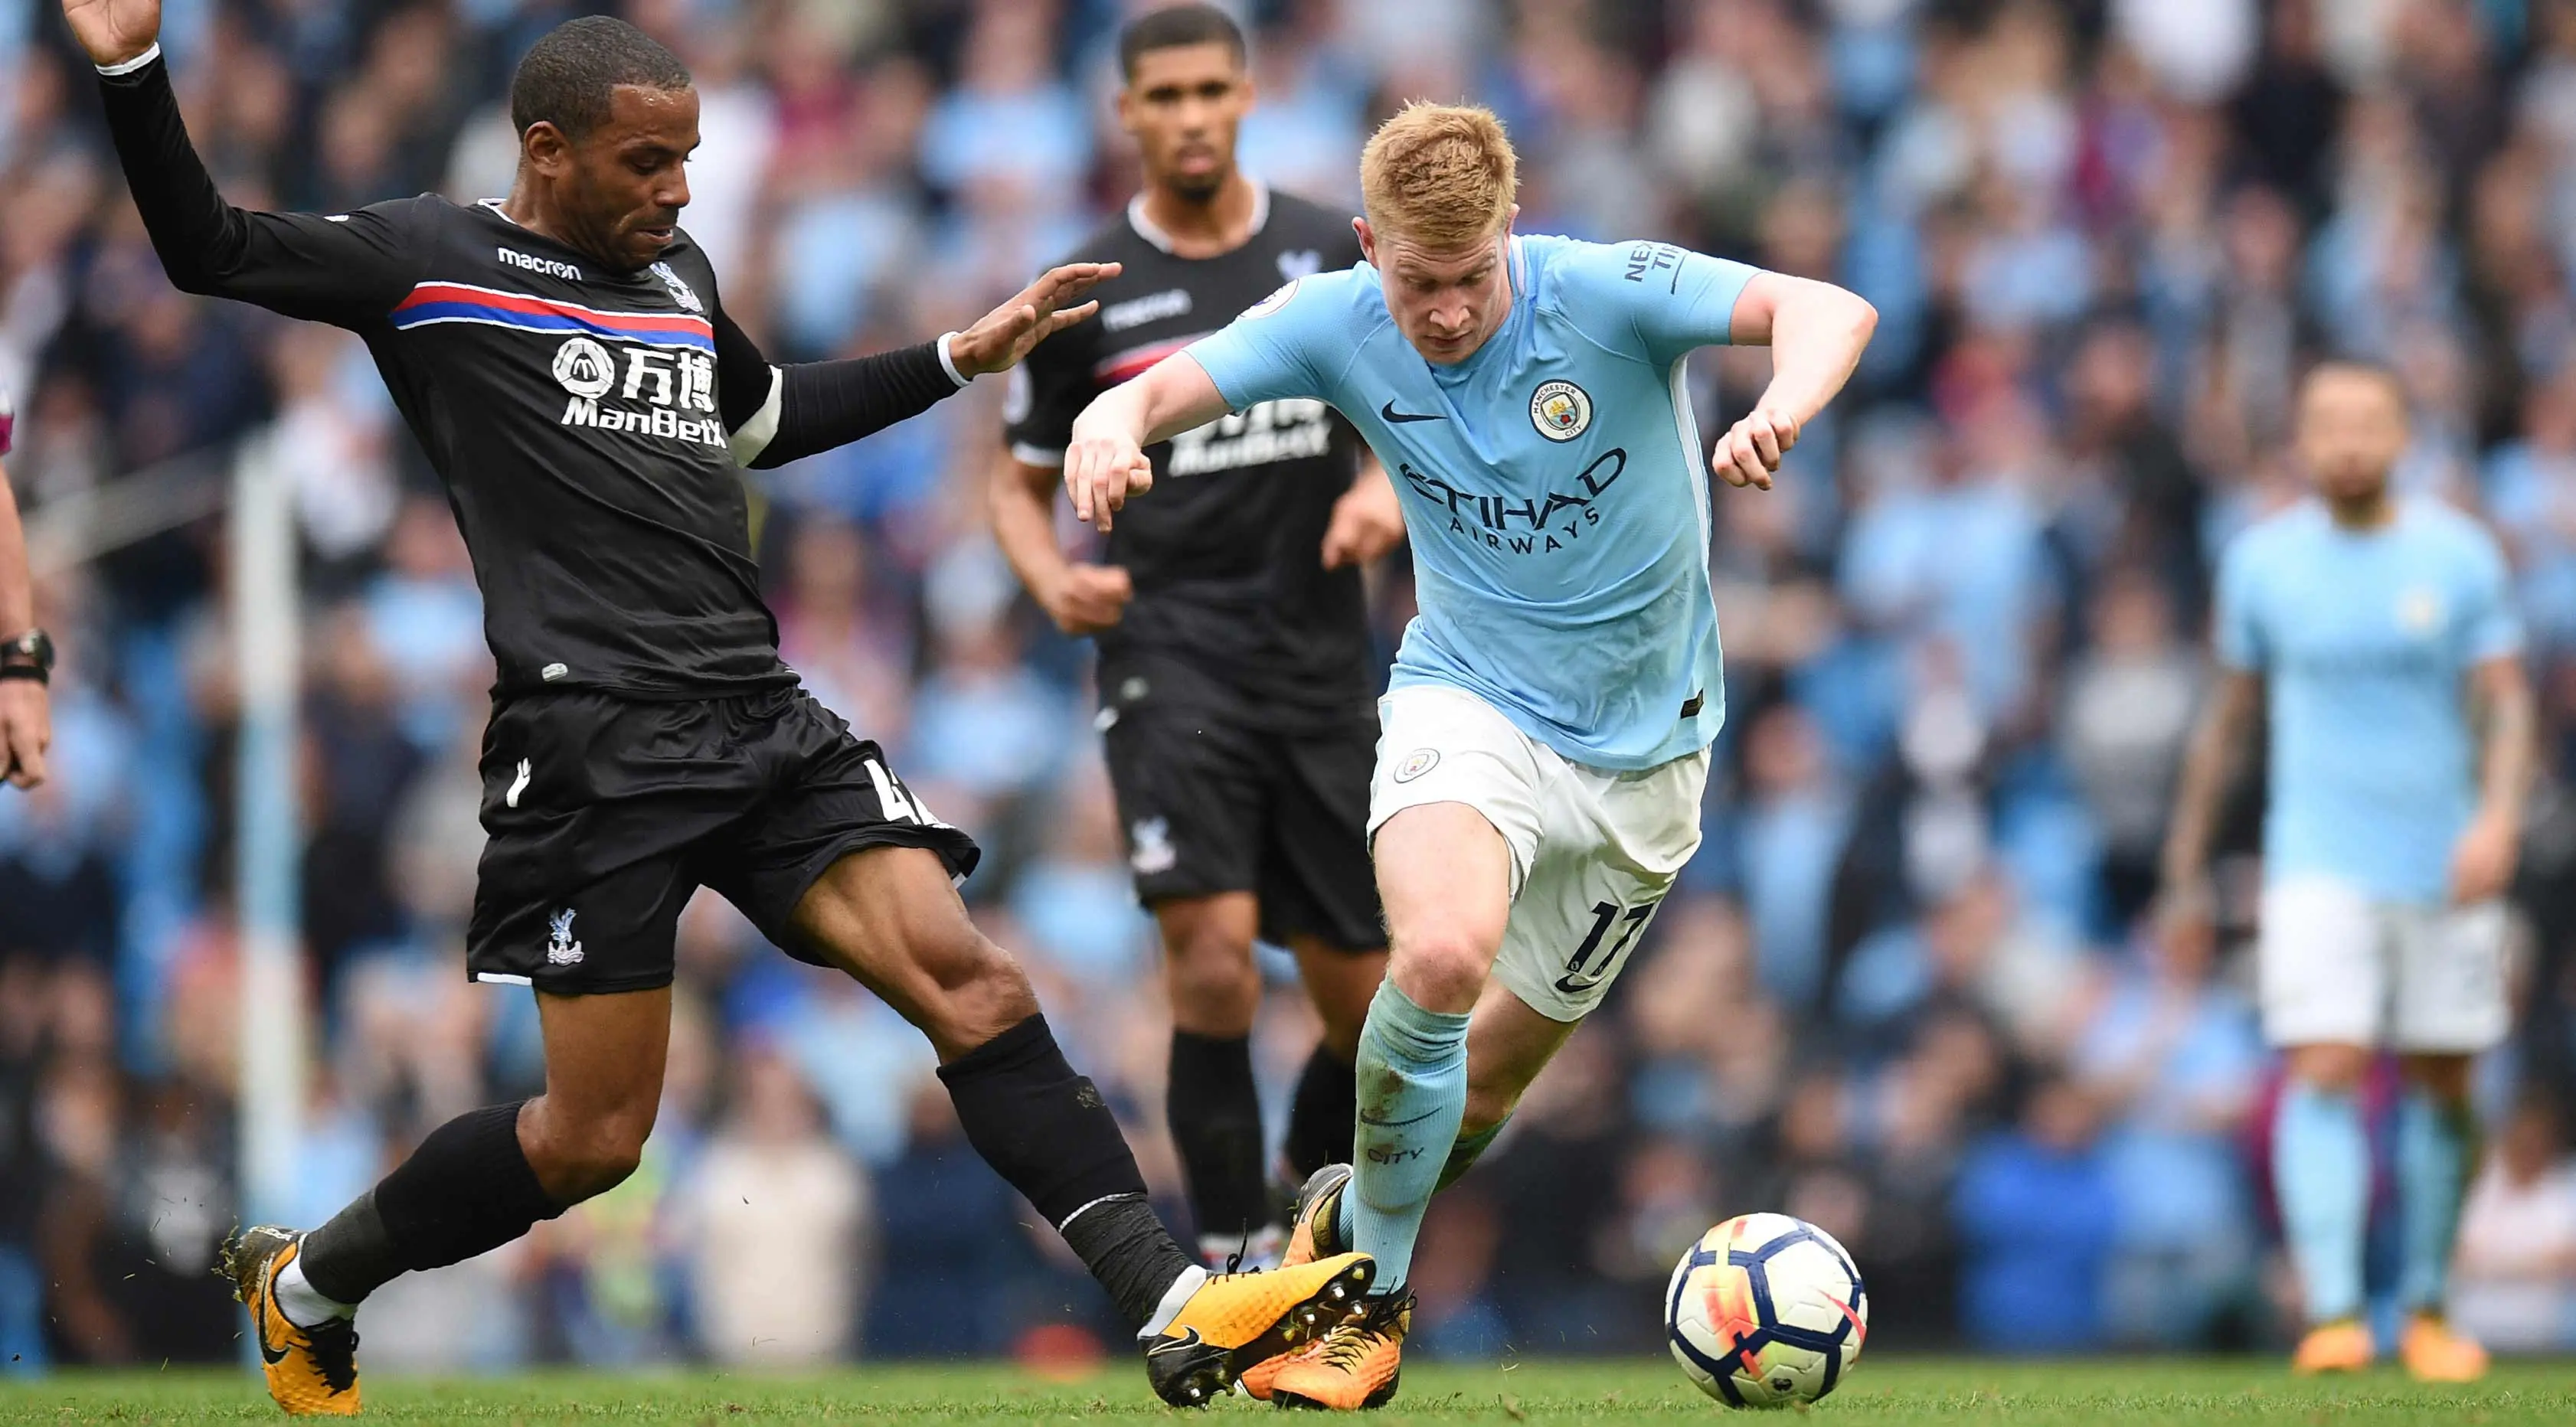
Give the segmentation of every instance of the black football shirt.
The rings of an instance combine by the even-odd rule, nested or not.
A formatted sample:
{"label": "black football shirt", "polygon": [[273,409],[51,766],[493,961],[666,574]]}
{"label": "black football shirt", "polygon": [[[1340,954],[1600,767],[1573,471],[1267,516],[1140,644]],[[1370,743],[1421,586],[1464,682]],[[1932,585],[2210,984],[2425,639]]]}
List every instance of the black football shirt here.
{"label": "black football shirt", "polygon": [[[346,328],[365,341],[399,411],[445,485],[481,587],[499,697],[576,687],[640,697],[687,697],[790,684],[750,547],[746,493],[730,435],[759,419],[784,383],[722,307],[712,267],[684,231],[646,269],[620,272],[512,220],[495,204],[459,204],[431,194],[329,215],[249,212],[225,205],[190,145],[164,67],[156,61],[131,74],[101,79],[111,132],[154,246],[183,288]],[[913,369],[937,362],[927,346],[908,358]]]}
{"label": "black football shirt", "polygon": [[[1366,708],[1375,690],[1362,584],[1357,569],[1323,570],[1320,552],[1334,502],[1351,486],[1362,447],[1354,430],[1320,401],[1264,402],[1148,450],[1156,485],[1121,510],[1101,559],[1129,570],[1135,592],[1120,624],[1098,636],[1105,690],[1127,670],[1177,663],[1240,695],[1245,719],[1285,727],[1345,720]],[[1215,258],[1180,258],[1145,217],[1140,200],[1060,261],[1120,262],[1122,274],[1096,290],[1100,315],[1041,344],[1013,376],[1005,430],[1013,455],[1030,465],[1060,467],[1073,420],[1094,397],[1225,324],[1291,279],[1354,265],[1362,257],[1348,216],[1264,187],[1248,242]]]}

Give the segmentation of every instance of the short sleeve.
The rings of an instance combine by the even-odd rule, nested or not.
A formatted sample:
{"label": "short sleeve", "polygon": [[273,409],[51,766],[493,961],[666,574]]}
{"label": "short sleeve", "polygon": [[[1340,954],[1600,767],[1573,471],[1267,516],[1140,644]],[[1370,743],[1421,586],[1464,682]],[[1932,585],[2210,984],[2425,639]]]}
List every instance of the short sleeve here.
{"label": "short sleeve", "polygon": [[2472,665],[2520,653],[2524,642],[2520,618],[2513,602],[2507,565],[2495,540],[2483,528],[2473,531],[2464,571],[2461,624],[2465,662]]}
{"label": "short sleeve", "polygon": [[1564,265],[1569,314],[1589,330],[1597,324],[1606,329],[1595,336],[1658,365],[1668,365],[1696,348],[1729,343],[1733,311],[1744,289],[1761,270],[1742,263],[1701,254],[1668,243],[1641,241],[1622,244],[1571,244],[1558,262]]}
{"label": "short sleeve", "polygon": [[1099,391],[1090,374],[1090,344],[1082,339],[1096,323],[1088,323],[1039,343],[1010,375],[1003,411],[1005,441],[1013,458],[1032,466],[1060,468],[1074,418]]}
{"label": "short sleeve", "polygon": [[2214,640],[2216,655],[2222,666],[2239,673],[2259,673],[2265,668],[2269,656],[2254,601],[2251,537],[2239,536],[2223,553],[2217,580]]}
{"label": "short sleeve", "polygon": [[1184,349],[1207,372],[1232,410],[1241,411],[1268,400],[1302,398],[1330,400],[1317,354],[1330,350],[1339,336],[1344,349],[1350,345],[1336,316],[1342,309],[1338,275],[1295,279],[1248,309],[1225,327]]}

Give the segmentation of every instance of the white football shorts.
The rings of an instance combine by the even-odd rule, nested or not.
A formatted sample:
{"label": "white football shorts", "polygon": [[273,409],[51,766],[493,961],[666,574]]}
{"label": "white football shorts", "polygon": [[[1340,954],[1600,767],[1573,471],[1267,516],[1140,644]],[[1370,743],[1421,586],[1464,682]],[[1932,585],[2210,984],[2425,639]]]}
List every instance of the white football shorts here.
{"label": "white football shorts", "polygon": [[1512,856],[1512,905],[1494,975],[1532,1009],[1554,1021],[1578,1022],[1600,1002],[1701,838],[1700,815],[1710,758],[1706,748],[1643,771],[1619,772],[1578,765],[1526,735],[1481,698],[1447,686],[1415,685],[1391,690],[1380,702],[1381,731],[1371,793],[1369,835],[1404,808],[1448,801],[1472,806],[1502,833]]}
{"label": "white football shorts", "polygon": [[2510,1011],[2504,973],[2505,911],[2500,901],[2460,907],[2375,901],[2358,888],[2332,877],[2299,874],[2267,886],[2261,899],[2258,952],[2259,995],[2267,1040],[2281,1046],[2334,1043],[2438,1054],[2478,1053],[2502,1041],[2509,1028]]}

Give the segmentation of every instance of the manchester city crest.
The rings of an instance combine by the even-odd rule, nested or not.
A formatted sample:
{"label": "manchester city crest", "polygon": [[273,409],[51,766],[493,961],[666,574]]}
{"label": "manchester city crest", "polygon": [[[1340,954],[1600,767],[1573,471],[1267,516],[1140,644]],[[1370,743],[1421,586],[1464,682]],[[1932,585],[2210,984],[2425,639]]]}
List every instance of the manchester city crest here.
{"label": "manchester city crest", "polygon": [[1579,385],[1567,380],[1553,379],[1540,384],[1533,393],[1530,403],[1530,415],[1534,426],[1543,437],[1556,442],[1570,441],[1588,429],[1593,413],[1592,399]]}

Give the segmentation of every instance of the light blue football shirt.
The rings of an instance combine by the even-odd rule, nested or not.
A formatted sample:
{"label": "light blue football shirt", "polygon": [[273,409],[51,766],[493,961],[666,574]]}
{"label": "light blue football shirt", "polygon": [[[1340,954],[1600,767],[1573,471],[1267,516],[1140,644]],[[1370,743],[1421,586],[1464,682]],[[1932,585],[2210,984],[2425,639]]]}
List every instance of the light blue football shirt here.
{"label": "light blue football shirt", "polygon": [[2218,590],[2217,653],[2228,668],[2265,675],[2271,752],[2265,846],[2268,877],[2330,874],[2381,900],[2427,903],[2446,897],[2450,856],[2477,800],[2476,747],[2468,713],[2468,673],[2482,661],[2519,652],[2522,632],[2509,598],[2506,563],[2495,541],[2468,517],[2430,500],[2404,500],[2389,525],[2366,533],[2339,529],[2321,502],[2310,501],[2252,526],[2231,543],[2222,560]]}
{"label": "light blue football shirt", "polygon": [[1734,305],[1756,269],[1653,242],[1602,245],[1533,235],[1510,240],[1511,311],[1502,326],[1465,362],[1429,363],[1395,327],[1372,265],[1299,279],[1188,349],[1234,409],[1286,398],[1323,399],[1354,423],[1395,479],[1413,546],[1419,613],[1405,634],[1390,683],[1453,685],[1486,700],[1532,738],[1581,764],[1612,770],[1645,769],[1708,746],[1724,721],[1720,649],[1708,575],[1709,497],[1705,455],[1682,384],[1682,360],[1693,348],[1726,342]]}

